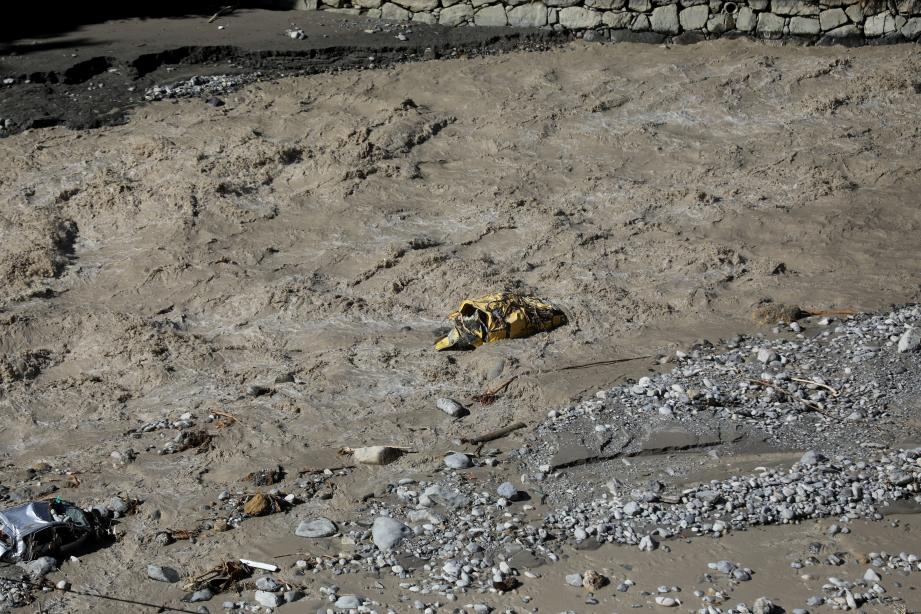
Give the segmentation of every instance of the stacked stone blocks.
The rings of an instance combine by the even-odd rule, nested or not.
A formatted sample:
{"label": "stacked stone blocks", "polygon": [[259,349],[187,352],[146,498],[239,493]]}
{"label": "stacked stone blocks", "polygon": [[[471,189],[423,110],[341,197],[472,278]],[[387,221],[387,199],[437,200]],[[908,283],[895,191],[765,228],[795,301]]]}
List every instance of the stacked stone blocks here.
{"label": "stacked stone blocks", "polygon": [[917,41],[921,35],[921,0],[544,0],[537,2],[522,0],[305,0],[307,8],[394,20],[451,26],[501,26],[547,28],[563,31],[599,32],[615,39],[656,41],[670,38],[688,42],[728,35],[747,35],[770,39],[796,37],[819,42],[834,42],[838,40],[861,40],[868,42]]}

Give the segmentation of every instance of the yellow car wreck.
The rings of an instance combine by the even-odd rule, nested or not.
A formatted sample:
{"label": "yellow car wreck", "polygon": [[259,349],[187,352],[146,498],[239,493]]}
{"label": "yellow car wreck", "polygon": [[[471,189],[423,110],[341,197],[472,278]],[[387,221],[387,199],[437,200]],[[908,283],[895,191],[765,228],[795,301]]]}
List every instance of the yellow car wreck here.
{"label": "yellow car wreck", "polygon": [[535,297],[507,292],[486,295],[480,298],[464,300],[456,311],[447,317],[455,326],[447,335],[437,341],[434,347],[438,350],[471,350],[483,344],[505,339],[524,338],[540,332],[547,332],[567,323],[567,317],[562,311],[553,305]]}

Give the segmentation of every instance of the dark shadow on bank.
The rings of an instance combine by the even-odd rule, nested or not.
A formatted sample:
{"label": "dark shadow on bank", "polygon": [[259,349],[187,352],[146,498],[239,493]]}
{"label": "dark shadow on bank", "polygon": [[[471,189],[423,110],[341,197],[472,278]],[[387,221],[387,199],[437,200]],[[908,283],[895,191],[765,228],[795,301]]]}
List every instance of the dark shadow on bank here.
{"label": "dark shadow on bank", "polygon": [[231,0],[158,0],[151,2],[127,2],[123,0],[105,0],[86,2],[79,2],[60,0],[39,1],[35,2],[16,2],[14,7],[4,7],[5,16],[0,20],[0,54],[26,54],[36,50],[48,49],[40,45],[8,44],[14,41],[59,37],[82,26],[120,19],[184,18],[191,17],[209,17],[224,7],[289,10],[296,7],[297,0],[248,0],[235,2]]}

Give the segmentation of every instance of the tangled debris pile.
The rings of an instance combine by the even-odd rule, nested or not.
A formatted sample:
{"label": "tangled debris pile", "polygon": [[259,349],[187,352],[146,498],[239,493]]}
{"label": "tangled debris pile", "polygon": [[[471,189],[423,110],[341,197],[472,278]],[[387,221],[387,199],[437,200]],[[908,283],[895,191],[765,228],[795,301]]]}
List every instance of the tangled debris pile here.
{"label": "tangled debris pile", "polygon": [[209,97],[224,94],[238,89],[244,85],[258,81],[264,74],[260,71],[249,73],[239,74],[197,75],[188,79],[171,84],[155,85],[147,89],[144,93],[144,99],[148,101],[193,97]]}
{"label": "tangled debris pile", "polygon": [[34,600],[32,592],[33,587],[29,583],[24,580],[20,580],[0,578],[0,611],[7,611],[27,605]]}

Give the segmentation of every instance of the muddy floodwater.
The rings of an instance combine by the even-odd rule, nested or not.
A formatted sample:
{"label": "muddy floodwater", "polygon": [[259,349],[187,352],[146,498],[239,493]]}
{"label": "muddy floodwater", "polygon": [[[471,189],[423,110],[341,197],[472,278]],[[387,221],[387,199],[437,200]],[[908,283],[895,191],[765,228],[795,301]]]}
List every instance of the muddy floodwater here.
{"label": "muddy floodwater", "polygon": [[[12,502],[53,493],[89,506],[116,496],[144,501],[118,524],[118,541],[52,573],[83,592],[111,594],[195,611],[202,603],[182,603],[183,583],[153,582],[146,572],[150,563],[175,567],[185,577],[232,558],[273,561],[307,596],[279,609],[294,612],[333,606],[319,587],[332,585],[377,601],[376,611],[410,612],[416,599],[445,613],[475,602],[520,612],[624,612],[634,604],[659,610],[652,596],[660,585],[681,586],[679,612],[702,607],[692,594],[710,562],[728,558],[757,572],[723,607],[767,595],[792,612],[831,575],[863,577],[857,559],[875,551],[921,553],[913,513],[853,523],[850,534],[828,536],[829,519],[740,531],[722,539],[678,537],[653,553],[611,544],[596,550],[565,548],[562,562],[546,561],[514,591],[458,594],[456,602],[411,591],[389,572],[335,574],[326,568],[294,576],[295,560],[354,551],[354,537],[309,540],[293,535],[300,520],[323,516],[343,527],[375,520],[366,511],[402,478],[429,480],[443,472],[443,454],[463,449],[462,440],[520,421],[528,426],[494,442],[500,463],[477,467],[471,479],[489,485],[519,478],[521,470],[501,456],[527,442],[546,415],[625,381],[672,368],[660,360],[705,338],[715,343],[738,334],[775,334],[750,316],[764,298],[818,311],[880,312],[921,299],[921,49],[915,45],[813,48],[728,40],[680,47],[575,43],[552,51],[421,62],[389,68],[258,81],[225,95],[219,108],[192,98],[138,106],[125,124],[77,132],[60,127],[26,131],[0,140],[0,480]],[[463,299],[504,290],[536,295],[564,309],[570,323],[547,334],[486,345],[471,352],[435,352],[447,316]],[[222,490],[240,497],[275,487],[301,498],[293,507],[220,530]],[[686,451],[720,477],[731,474],[734,456],[744,455],[746,467],[799,460],[803,448],[771,440],[712,456],[705,450]],[[38,595],[45,612],[124,611],[124,605],[61,592]],[[340,448],[390,444],[412,451],[391,465],[353,467]],[[850,552],[844,568],[819,570],[814,581],[789,565],[820,541],[823,553]],[[590,602],[564,576],[604,568],[613,581]],[[921,610],[917,569],[884,586],[910,611]],[[202,430],[210,441],[172,454],[177,434]],[[440,396],[468,405],[471,415],[455,420],[435,407]],[[216,596],[203,604],[216,613],[225,601],[256,603],[250,590]],[[165,530],[195,531],[194,539],[162,544],[154,537]],[[492,404],[477,404],[473,397],[513,379]],[[633,357],[638,361],[567,370],[561,367]],[[253,481],[252,473],[280,468],[278,480]],[[296,486],[333,468],[315,488]],[[627,577],[637,584],[621,595],[614,588]],[[905,424],[905,441],[914,438],[917,423]],[[553,502],[534,500],[536,514]],[[865,611],[897,611],[869,603]]]}

